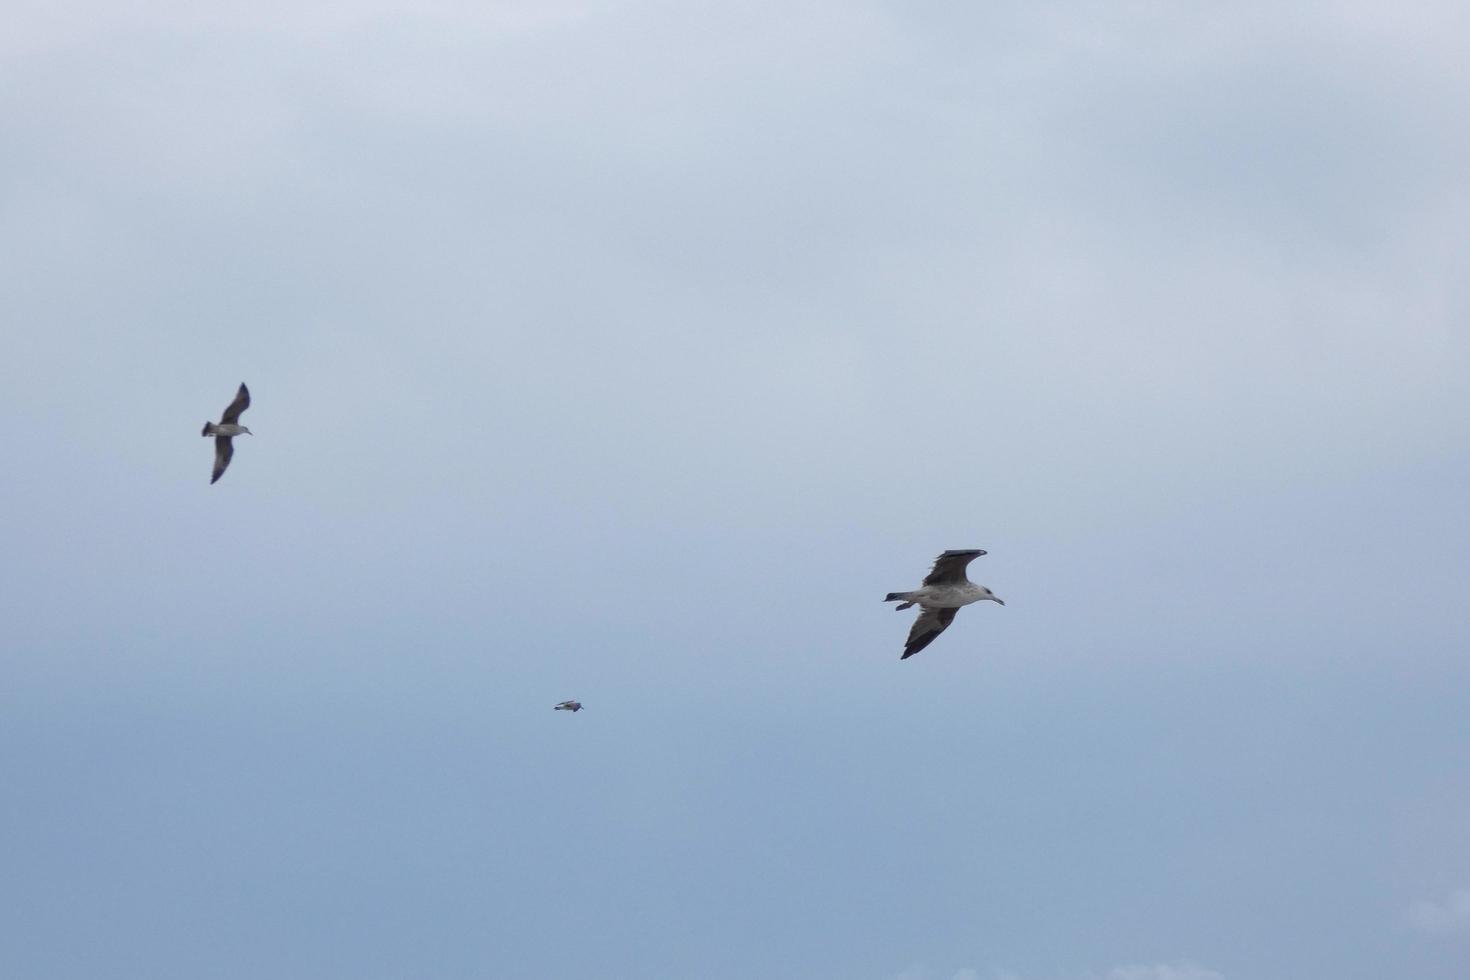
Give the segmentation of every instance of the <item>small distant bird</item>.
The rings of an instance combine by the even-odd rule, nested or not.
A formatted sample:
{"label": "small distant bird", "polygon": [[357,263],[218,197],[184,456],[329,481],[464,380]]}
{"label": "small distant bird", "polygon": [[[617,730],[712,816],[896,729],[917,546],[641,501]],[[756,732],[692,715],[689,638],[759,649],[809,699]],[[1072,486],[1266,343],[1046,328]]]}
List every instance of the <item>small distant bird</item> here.
{"label": "small distant bird", "polygon": [[232,437],[241,434],[254,434],[246,427],[238,424],[239,415],[250,406],[250,395],[246,385],[242,382],[234,399],[223,412],[220,423],[206,422],[201,434],[206,437],[214,436],[216,441],[214,469],[210,483],[218,481],[229,465],[233,454]]}
{"label": "small distant bird", "polygon": [[906,659],[926,647],[952,623],[960,607],[982,600],[991,600],[1004,605],[988,588],[971,583],[966,576],[966,568],[971,561],[986,554],[983,549],[946,550],[937,559],[919,589],[907,592],[888,593],[884,601],[899,601],[898,611],[919,604],[921,611],[910,632],[901,659]]}
{"label": "small distant bird", "polygon": [[582,704],[576,700],[569,700],[560,703],[554,706],[554,710],[565,710],[575,712],[582,710]]}

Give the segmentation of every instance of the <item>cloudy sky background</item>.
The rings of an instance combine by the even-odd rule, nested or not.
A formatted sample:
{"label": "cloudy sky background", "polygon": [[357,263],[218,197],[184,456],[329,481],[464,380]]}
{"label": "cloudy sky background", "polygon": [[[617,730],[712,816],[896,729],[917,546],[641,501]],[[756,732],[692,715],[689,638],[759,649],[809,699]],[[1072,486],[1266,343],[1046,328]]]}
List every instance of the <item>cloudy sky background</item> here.
{"label": "cloudy sky background", "polygon": [[[1464,5],[931,2],[59,3],[15,3],[0,41],[0,273],[9,324],[0,335],[0,542],[0,974],[36,978],[764,977],[966,980],[1461,980],[1470,970],[1470,611],[1470,286],[1470,82]],[[920,657],[897,661],[910,619],[879,602],[951,546],[990,549],[971,571],[1009,603],[972,609]],[[244,379],[256,398],[229,474],[209,487],[210,446],[197,435]]]}

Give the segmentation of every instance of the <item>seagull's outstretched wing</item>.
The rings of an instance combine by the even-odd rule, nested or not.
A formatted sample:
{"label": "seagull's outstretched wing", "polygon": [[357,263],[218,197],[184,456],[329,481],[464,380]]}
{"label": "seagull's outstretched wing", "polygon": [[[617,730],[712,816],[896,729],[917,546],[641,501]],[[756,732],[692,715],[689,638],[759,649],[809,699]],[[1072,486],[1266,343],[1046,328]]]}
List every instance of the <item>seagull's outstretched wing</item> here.
{"label": "seagull's outstretched wing", "polygon": [[907,640],[904,652],[900,659],[906,659],[925,648],[952,623],[959,608],[934,608],[924,607],[914,623]]}
{"label": "seagull's outstretched wing", "polygon": [[931,570],[921,584],[928,585],[958,583],[966,581],[965,571],[969,563],[975,559],[986,554],[984,550],[978,549],[946,550],[936,559]]}
{"label": "seagull's outstretched wing", "polygon": [[246,385],[242,382],[234,399],[224,411],[221,417],[221,424],[236,424],[241,413],[250,406],[250,395]]}
{"label": "seagull's outstretched wing", "polygon": [[215,460],[212,477],[210,483],[212,484],[219,480],[230,463],[233,453],[232,438],[227,436],[216,436],[216,443]]}

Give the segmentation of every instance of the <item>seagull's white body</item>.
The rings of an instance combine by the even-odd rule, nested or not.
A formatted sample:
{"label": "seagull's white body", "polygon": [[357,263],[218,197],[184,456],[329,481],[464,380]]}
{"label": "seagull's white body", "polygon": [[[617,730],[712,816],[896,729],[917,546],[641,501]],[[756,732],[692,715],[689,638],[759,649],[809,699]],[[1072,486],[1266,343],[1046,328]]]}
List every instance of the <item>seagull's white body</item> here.
{"label": "seagull's white body", "polygon": [[905,600],[914,602],[926,608],[959,608],[991,597],[987,589],[966,581],[958,584],[927,585],[905,594]]}
{"label": "seagull's white body", "polygon": [[247,428],[238,424],[221,424],[209,423],[204,433],[205,436],[224,436],[231,437],[247,433]]}

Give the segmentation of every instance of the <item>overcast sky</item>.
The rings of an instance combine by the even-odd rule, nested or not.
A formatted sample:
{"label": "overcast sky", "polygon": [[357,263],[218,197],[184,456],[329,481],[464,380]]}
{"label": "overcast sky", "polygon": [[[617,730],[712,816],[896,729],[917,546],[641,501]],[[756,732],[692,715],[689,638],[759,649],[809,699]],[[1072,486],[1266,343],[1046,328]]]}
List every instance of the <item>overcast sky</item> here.
{"label": "overcast sky", "polygon": [[[0,975],[46,980],[369,980],[572,977],[845,980],[1452,980],[1470,975],[1470,285],[1470,9],[1460,3],[868,2],[864,0],[130,3],[21,0],[0,32],[0,383]],[[879,600],[916,584],[943,548],[988,548],[970,572],[1008,602],[969,608],[920,656],[898,661],[910,620]],[[211,444],[197,435],[244,380],[254,395],[229,473],[210,487]]]}

